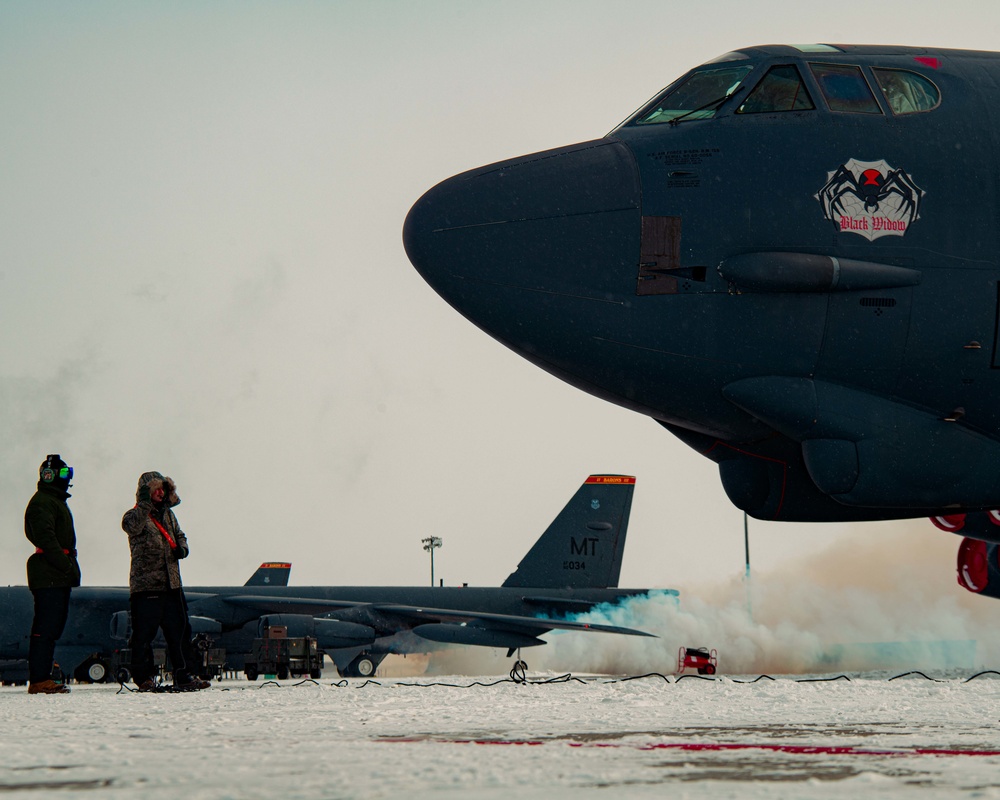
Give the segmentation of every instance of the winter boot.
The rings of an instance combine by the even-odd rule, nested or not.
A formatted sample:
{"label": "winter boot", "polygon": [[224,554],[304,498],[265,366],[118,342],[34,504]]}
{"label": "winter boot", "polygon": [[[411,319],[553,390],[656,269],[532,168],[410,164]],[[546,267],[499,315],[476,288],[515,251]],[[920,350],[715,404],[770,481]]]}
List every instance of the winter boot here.
{"label": "winter boot", "polygon": [[42,681],[31,682],[28,689],[28,694],[61,694],[70,692],[69,687],[50,679]]}

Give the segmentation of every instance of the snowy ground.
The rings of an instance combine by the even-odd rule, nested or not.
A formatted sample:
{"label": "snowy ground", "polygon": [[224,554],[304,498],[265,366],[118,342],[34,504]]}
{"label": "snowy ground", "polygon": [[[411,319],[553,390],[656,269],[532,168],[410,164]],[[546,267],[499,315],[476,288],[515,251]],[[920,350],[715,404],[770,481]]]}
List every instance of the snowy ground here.
{"label": "snowy ground", "polygon": [[[487,678],[451,677],[276,683],[226,681],[198,694],[129,694],[113,686],[74,686],[70,696],[28,696],[24,687],[0,688],[0,793],[7,797],[279,798],[518,797],[828,798],[851,792],[863,797],[961,796],[1000,799],[1000,680],[997,675],[932,674],[930,678],[870,673],[839,680],[704,678],[592,678],[524,685]],[[529,673],[529,681],[553,677]]]}

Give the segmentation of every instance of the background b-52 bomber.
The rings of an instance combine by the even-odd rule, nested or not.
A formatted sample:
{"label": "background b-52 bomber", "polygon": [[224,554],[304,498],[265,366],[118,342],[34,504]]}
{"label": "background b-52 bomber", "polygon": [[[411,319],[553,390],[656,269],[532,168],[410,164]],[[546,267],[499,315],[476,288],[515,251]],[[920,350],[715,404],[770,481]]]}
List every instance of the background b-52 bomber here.
{"label": "background b-52 bomber", "polygon": [[[185,587],[194,634],[208,636],[216,647],[225,648],[227,669],[241,670],[256,638],[273,626],[285,627],[290,637],[312,637],[344,676],[370,676],[389,653],[425,653],[447,644],[507,648],[508,656],[520,648],[546,644],[539,636],[553,630],[648,636],[652,634],[624,627],[571,621],[568,617],[648,593],[649,589],[618,589],[618,584],[636,478],[618,475],[591,475],[519,563],[501,587],[377,587],[287,586],[290,564],[264,563],[243,587]],[[56,648],[56,660],[66,673],[81,681],[96,682],[111,679],[116,652],[126,647],[128,632],[128,587],[82,587],[73,590],[67,627]],[[0,661],[0,679],[14,680],[27,654],[32,615],[32,598],[27,587],[0,588]]]}
{"label": "background b-52 bomber", "polygon": [[1000,194],[997,181],[1000,53],[898,47],[817,44],[749,47],[725,54],[688,72],[603,138],[493,164],[445,180],[416,201],[402,232],[409,259],[432,287],[469,320],[528,360],[584,391],[647,416],[716,464],[731,502],[756,518],[783,521],[855,521],[931,517],[942,528],[968,537],[959,554],[960,581],[972,591],[1000,597],[1000,395]]}

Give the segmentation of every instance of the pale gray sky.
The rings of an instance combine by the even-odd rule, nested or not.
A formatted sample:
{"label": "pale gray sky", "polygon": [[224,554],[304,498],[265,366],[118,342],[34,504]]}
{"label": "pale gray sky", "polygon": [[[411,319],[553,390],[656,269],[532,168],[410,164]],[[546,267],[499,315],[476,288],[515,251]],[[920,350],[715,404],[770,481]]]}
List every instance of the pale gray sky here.
{"label": "pale gray sky", "polygon": [[[871,42],[988,49],[998,41],[1000,6],[994,3],[842,2],[805,6],[799,2],[366,2],[94,2],[0,2],[0,443],[0,584],[24,583],[23,512],[45,453],[60,452],[77,470],[73,499],[85,584],[126,584],[129,552],[119,524],[141,472],[155,468],[175,478],[184,503],[176,510],[193,548],[184,568],[186,584],[241,583],[262,560],[290,560],[293,584],[425,583],[429,573],[420,538],[442,536],[436,573],[448,583],[496,584],[503,580],[588,473],[605,471],[638,476],[623,585],[696,587],[743,571],[742,515],[725,498],[714,467],[651,422],[574,390],[515,356],[462,319],[419,278],[404,255],[399,232],[409,206],[430,186],[460,171],[509,157],[601,136],[682,72],[731,49],[770,42]],[[927,522],[855,526],[785,525],[750,522],[754,567],[765,571],[860,536],[912,529],[914,547],[942,549],[941,571],[951,571],[959,539],[932,532]]]}

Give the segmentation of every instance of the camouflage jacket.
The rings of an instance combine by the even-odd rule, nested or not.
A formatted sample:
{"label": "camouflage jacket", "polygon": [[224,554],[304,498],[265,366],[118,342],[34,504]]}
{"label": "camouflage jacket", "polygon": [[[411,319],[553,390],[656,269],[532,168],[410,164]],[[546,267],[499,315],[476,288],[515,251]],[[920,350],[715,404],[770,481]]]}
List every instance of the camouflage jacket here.
{"label": "camouflage jacket", "polygon": [[66,501],[68,493],[56,487],[38,482],[38,490],[29,502],[25,512],[25,533],[30,542],[40,551],[30,556],[27,563],[27,580],[30,588],[62,588],[80,586],[81,575],[76,552],[76,537],[72,515]]}
{"label": "camouflage jacket", "polygon": [[[123,515],[122,528],[128,534],[131,556],[129,587],[132,593],[181,588],[182,584],[177,556],[184,557],[188,549],[187,539],[171,509],[180,502],[174,482],[157,472],[147,472],[140,477],[137,489],[137,504]],[[162,487],[166,493],[160,508],[156,508],[147,494],[140,492],[145,485],[151,493],[155,488]],[[158,526],[157,521],[174,542],[173,546]]]}

